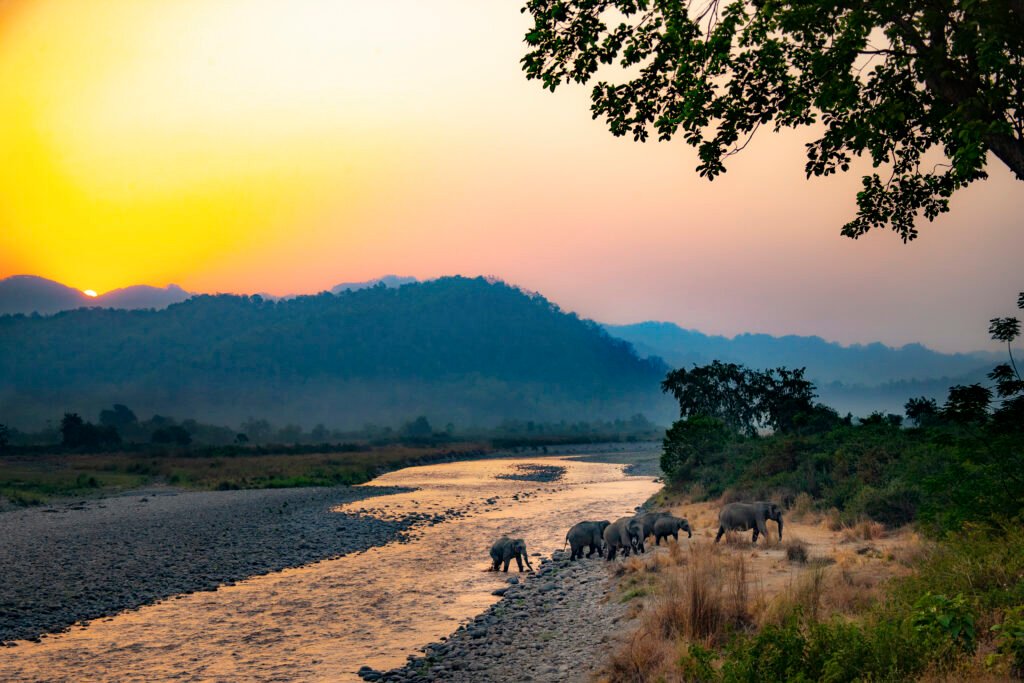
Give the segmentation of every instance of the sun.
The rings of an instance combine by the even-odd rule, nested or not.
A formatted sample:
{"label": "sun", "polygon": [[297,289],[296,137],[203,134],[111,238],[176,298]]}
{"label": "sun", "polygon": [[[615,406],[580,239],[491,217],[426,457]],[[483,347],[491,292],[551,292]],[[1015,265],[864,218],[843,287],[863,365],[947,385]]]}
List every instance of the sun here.
{"label": "sun", "polygon": [[91,289],[85,289],[87,290],[83,290],[83,295],[84,294],[89,297],[98,297],[97,292]]}

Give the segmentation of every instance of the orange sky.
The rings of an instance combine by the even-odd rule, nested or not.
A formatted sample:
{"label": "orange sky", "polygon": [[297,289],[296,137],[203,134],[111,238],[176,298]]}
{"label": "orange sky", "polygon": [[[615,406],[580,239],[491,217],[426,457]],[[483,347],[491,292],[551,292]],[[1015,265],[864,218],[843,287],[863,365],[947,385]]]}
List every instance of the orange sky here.
{"label": "orange sky", "polygon": [[525,20],[516,1],[392,0],[380,3],[231,0],[0,1],[0,276],[33,273],[99,292],[133,283],[178,284],[192,291],[298,293],[393,272],[426,278],[446,274],[492,274],[544,294],[566,308],[609,323],[661,319],[715,333],[755,332],[814,334],[841,341],[922,342],[945,350],[987,348],[987,319],[1012,312],[1022,273],[1024,188],[995,160],[991,180],[955,197],[952,214],[922,228],[922,237],[909,247],[883,232],[855,242],[837,235],[852,212],[858,178],[803,180],[803,132],[761,136],[712,184],[695,176],[695,152],[681,143],[640,145],[612,137],[589,114],[586,89],[546,93],[519,72]]}

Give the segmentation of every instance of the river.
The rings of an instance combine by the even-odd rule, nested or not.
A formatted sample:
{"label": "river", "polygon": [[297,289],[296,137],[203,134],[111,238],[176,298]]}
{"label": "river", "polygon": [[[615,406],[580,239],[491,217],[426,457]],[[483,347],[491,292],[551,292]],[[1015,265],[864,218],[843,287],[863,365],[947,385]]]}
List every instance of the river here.
{"label": "river", "polygon": [[[383,670],[400,664],[419,647],[441,638],[498,599],[490,591],[505,585],[505,575],[488,571],[490,542],[504,533],[524,538],[531,553],[548,554],[562,548],[567,527],[582,519],[613,519],[627,514],[660,488],[651,477],[625,476],[622,465],[584,462],[570,457],[488,459],[408,468],[377,477],[375,485],[411,487],[415,491],[372,498],[341,507],[337,511],[401,517],[411,513],[446,513],[442,523],[416,525],[407,539],[335,559],[245,580],[213,591],[181,595],[44,638],[41,643],[21,642],[18,647],[0,649],[0,679],[24,681],[318,681],[359,681],[354,671],[364,664]],[[500,478],[524,473],[523,466],[564,466],[564,476],[552,482]]]}

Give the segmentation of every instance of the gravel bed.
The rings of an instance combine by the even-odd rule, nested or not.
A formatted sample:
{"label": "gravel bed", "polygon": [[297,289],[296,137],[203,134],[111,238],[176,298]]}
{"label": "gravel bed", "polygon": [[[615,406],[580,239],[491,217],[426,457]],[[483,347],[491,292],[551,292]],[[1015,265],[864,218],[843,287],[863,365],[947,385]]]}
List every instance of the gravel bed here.
{"label": "gravel bed", "polygon": [[437,523],[436,519],[407,518],[398,522],[329,512],[332,506],[401,490],[383,487],[339,487],[211,492],[152,491],[50,507],[0,513],[0,643],[22,639],[37,640],[40,633],[64,631],[76,622],[103,617],[177,594],[216,589],[220,585],[381,545],[397,538],[414,523]]}
{"label": "gravel bed", "polygon": [[430,681],[451,681],[461,683],[524,681],[553,682],[589,680],[603,661],[603,654],[614,646],[626,622],[627,606],[618,601],[607,563],[599,558],[571,562],[563,551],[556,551],[550,560],[543,560],[535,574],[510,575],[508,588],[498,590],[502,599],[442,641],[425,646],[422,655],[412,655],[405,666],[382,672],[365,666],[357,672],[366,681],[381,681],[391,683],[424,683]]}
{"label": "gravel bed", "polygon": [[547,483],[560,480],[566,471],[566,467],[560,466],[525,464],[515,465],[516,473],[502,474],[496,475],[496,479],[538,482]]}

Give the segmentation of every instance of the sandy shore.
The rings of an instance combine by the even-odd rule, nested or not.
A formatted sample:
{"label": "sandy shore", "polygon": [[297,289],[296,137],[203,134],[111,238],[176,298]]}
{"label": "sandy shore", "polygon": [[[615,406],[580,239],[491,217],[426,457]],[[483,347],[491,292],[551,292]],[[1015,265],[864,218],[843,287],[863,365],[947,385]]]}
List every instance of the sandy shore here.
{"label": "sandy shore", "polygon": [[99,618],[178,594],[206,591],[249,577],[309,563],[381,545],[398,536],[413,520],[380,520],[369,517],[331,513],[334,506],[397,490],[378,486],[208,492],[151,491],[49,507],[0,513],[0,642],[36,638],[41,634],[64,630],[76,622]]}

